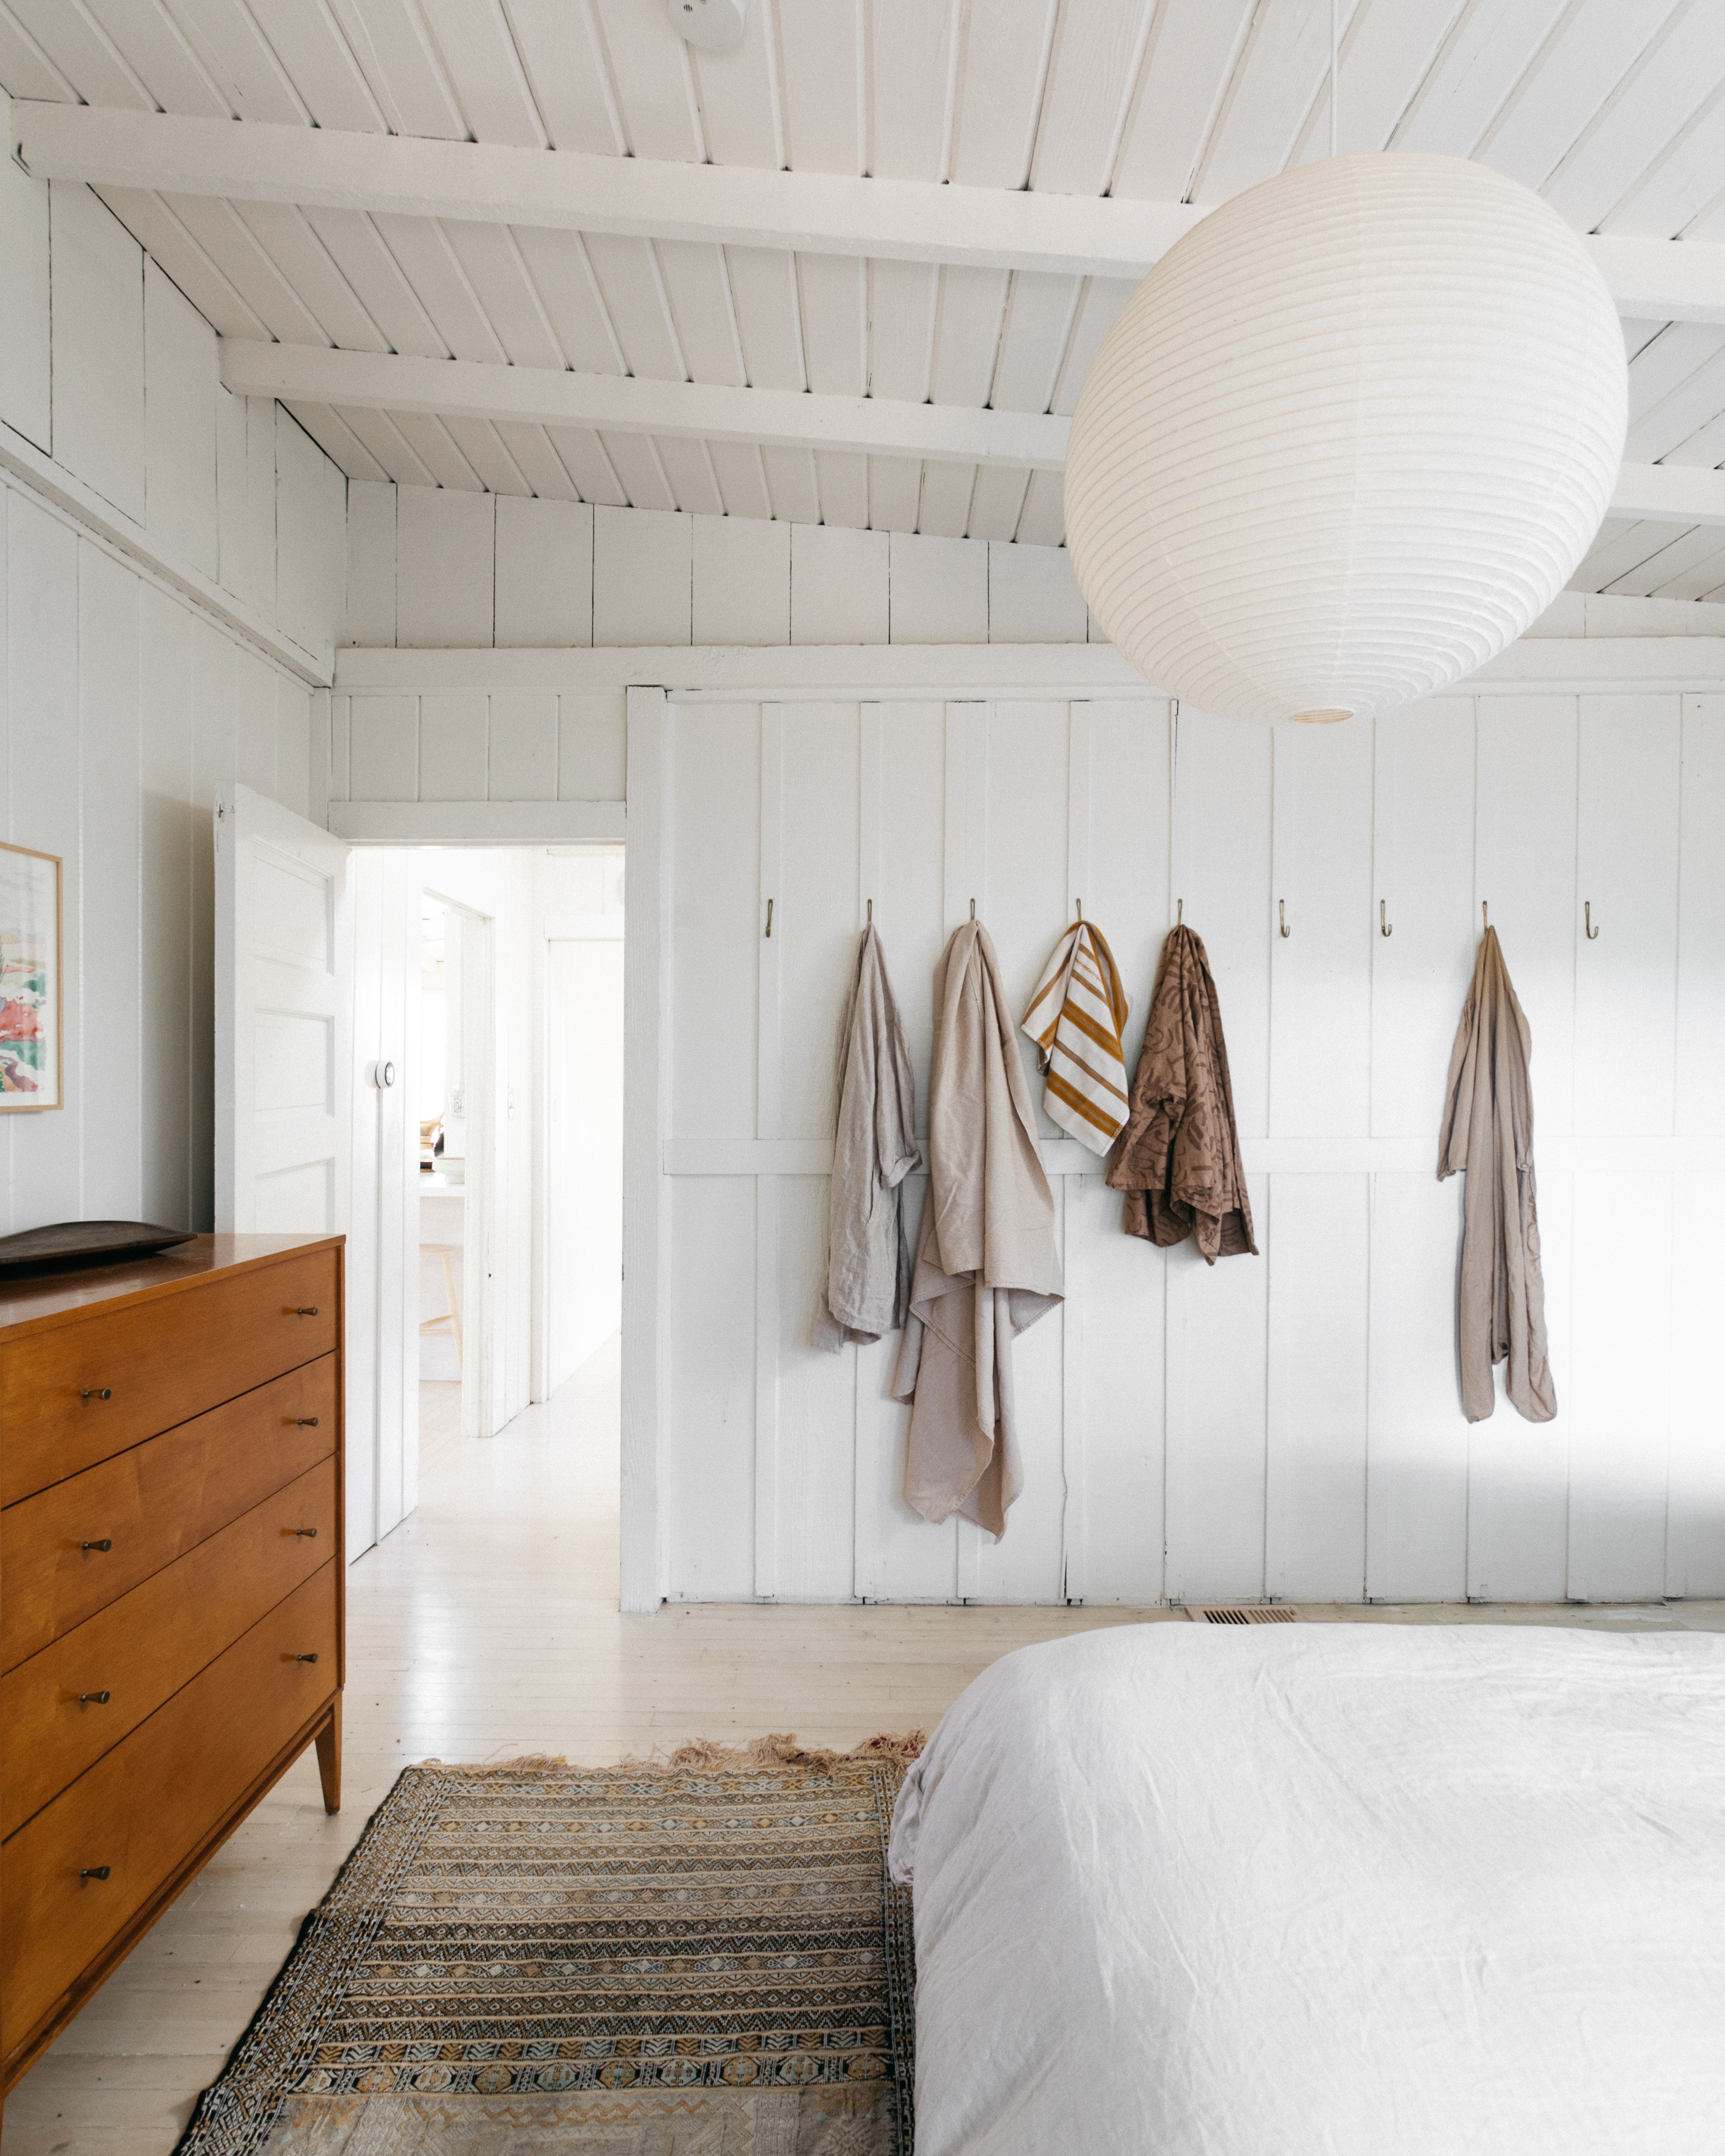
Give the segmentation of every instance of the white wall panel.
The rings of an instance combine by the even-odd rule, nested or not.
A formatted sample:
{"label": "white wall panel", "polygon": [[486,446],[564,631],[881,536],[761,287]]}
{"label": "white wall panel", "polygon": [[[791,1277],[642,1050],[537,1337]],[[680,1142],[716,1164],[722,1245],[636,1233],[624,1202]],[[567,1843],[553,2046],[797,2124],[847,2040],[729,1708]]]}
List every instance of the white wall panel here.
{"label": "white wall panel", "polygon": [[1372,731],[1341,724],[1320,726],[1284,726],[1273,728],[1274,835],[1272,879],[1271,1134],[1277,1137],[1362,1136],[1370,1128]]}
{"label": "white wall panel", "polygon": [[1449,1057],[1471,978],[1478,940],[1478,915],[1474,906],[1475,716],[1473,699],[1436,699],[1378,721],[1375,728],[1373,906],[1370,923],[1371,1131],[1374,1136],[1431,1138],[1434,1161]]}
{"label": "white wall panel", "polygon": [[[1693,1597],[1725,1594],[1725,1401],[1717,1382],[1714,1341],[1725,1299],[1725,1244],[1716,1230],[1725,1204],[1725,1175],[1716,1169],[1685,1178],[1674,1211],[1671,1327],[1672,1374],[1667,1593]],[[1676,1031],[1676,1127],[1681,1147],[1705,1142],[1725,1123],[1725,696],[1695,696],[1684,699]]]}
{"label": "white wall panel", "polygon": [[1467,1591],[1469,1429],[1460,1410],[1456,1351],[1455,1294],[1464,1178],[1438,1182],[1435,1172],[1372,1177],[1370,1231],[1369,1342],[1367,1430],[1366,1593],[1371,1599],[1463,1600]]}
{"label": "white wall panel", "polygon": [[553,692],[494,692],[490,700],[488,798],[501,801],[554,800],[557,797],[557,699]]}
{"label": "white wall panel", "polygon": [[55,182],[49,187],[54,292],[52,321],[54,454],[57,460],[141,526],[146,516],[145,416],[143,251],[105,206],[85,187]]}
{"label": "white wall panel", "polygon": [[1584,700],[1579,724],[1577,899],[1574,1130],[1578,1137],[1603,1137],[1631,1128],[1647,1137],[1667,1137],[1673,1128],[1681,713],[1680,699],[1600,696]]}
{"label": "white wall panel", "polygon": [[1275,1224],[1269,1178],[1249,1173],[1248,1193],[1262,1258],[1220,1260],[1208,1267],[1189,1240],[1167,1253],[1166,1594],[1180,1602],[1261,1599],[1266,1591],[1266,1503],[1268,1258]]}
{"label": "white wall panel", "polygon": [[1621,1170],[1577,1173],[1574,1188],[1574,1274],[1570,1373],[1568,1593],[1584,1600],[1646,1599],[1664,1593],[1669,1461],[1673,1184],[1671,1178],[1651,1178],[1626,1164]]}
{"label": "white wall panel", "polygon": [[495,496],[403,486],[398,497],[396,603],[398,641],[403,647],[489,646],[493,642],[494,525]]}
{"label": "white wall panel", "polygon": [[558,798],[564,800],[622,800],[625,791],[625,721],[624,693],[619,690],[564,693],[558,697]]}
{"label": "white wall panel", "polygon": [[383,482],[350,480],[347,491],[347,572],[341,641],[353,645],[395,644],[398,489]]}
{"label": "white wall panel", "polygon": [[1266,1590],[1278,1599],[1356,1600],[1364,1592],[1370,1222],[1368,1178],[1362,1174],[1282,1174],[1275,1179],[1271,1230],[1266,1246],[1269,1275],[1269,1337],[1266,1517]]}
{"label": "white wall panel", "polygon": [[487,697],[482,691],[465,694],[427,695],[419,699],[418,791],[381,798],[457,802],[489,799],[487,746]]}
{"label": "white wall panel", "polygon": [[11,842],[63,857],[65,1107],[59,1111],[8,1115],[0,1125],[0,1223],[11,1230],[76,1217],[145,1218],[198,1229],[213,1219],[213,812],[216,787],[259,778],[289,805],[303,805],[307,789],[308,692],[18,486],[0,486],[4,536],[3,660],[8,784],[1,833]]}
{"label": "white wall panel", "polygon": [[286,411],[275,407],[275,496],[276,516],[275,584],[272,619],[303,649],[315,654],[327,646],[342,608],[346,562],[336,537],[343,521],[346,482],[336,467]]}
{"label": "white wall panel", "polygon": [[795,644],[869,644],[889,641],[889,534],[795,524],[791,542],[791,643]]}
{"label": "white wall panel", "polygon": [[593,642],[603,645],[675,645],[691,641],[692,578],[692,518],[670,511],[622,511],[600,505],[594,509],[594,547]]}
{"label": "white wall panel", "polygon": [[500,496],[496,505],[495,637],[497,647],[583,647],[593,642],[593,508],[580,502]]}
{"label": "white wall panel", "polygon": [[51,404],[49,192],[47,182],[32,180],[13,158],[0,159],[0,288],[6,295],[6,305],[0,309],[0,418],[46,453],[51,449]]}
{"label": "white wall panel", "polygon": [[[208,325],[155,262],[146,260],[144,288],[145,426],[148,526],[152,536],[182,560],[213,578],[218,571],[216,411],[218,382],[216,341]],[[334,516],[316,537],[324,545],[342,526],[341,478],[326,458],[313,451],[339,489]],[[308,648],[316,649],[316,620],[302,624]]]}

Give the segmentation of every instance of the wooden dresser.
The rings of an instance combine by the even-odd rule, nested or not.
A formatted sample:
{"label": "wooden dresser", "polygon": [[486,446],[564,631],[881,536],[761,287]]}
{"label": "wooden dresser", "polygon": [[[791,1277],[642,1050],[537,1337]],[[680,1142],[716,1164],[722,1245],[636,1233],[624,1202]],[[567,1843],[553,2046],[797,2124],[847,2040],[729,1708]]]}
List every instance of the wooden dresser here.
{"label": "wooden dresser", "polygon": [[205,1235],[151,1260],[0,1286],[0,2097],[9,2088],[308,1744],[316,1742],[326,1809],[338,1809],[344,1635],[341,1239]]}

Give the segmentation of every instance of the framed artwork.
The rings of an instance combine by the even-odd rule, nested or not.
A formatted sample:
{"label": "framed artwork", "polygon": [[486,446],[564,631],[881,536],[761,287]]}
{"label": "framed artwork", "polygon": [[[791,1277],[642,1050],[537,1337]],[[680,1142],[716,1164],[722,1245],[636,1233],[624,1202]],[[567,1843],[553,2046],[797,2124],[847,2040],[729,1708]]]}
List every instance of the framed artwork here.
{"label": "framed artwork", "polygon": [[0,842],[0,1112],[60,1108],[64,1099],[62,1060],[63,984],[61,858]]}

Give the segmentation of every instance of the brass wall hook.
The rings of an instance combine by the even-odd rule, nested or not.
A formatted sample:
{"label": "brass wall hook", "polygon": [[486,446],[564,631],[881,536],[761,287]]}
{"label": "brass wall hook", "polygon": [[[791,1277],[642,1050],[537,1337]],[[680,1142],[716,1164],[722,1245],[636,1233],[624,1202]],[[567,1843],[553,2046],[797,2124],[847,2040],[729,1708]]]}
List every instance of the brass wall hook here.
{"label": "brass wall hook", "polygon": [[1394,934],[1393,925],[1387,923],[1387,905],[1385,901],[1380,899],[1380,933],[1387,938]]}
{"label": "brass wall hook", "polygon": [[1077,925],[1083,925],[1083,916],[1081,899],[1075,900]]}
{"label": "brass wall hook", "polygon": [[873,911],[873,902],[871,898],[866,901],[867,911],[866,915],[867,926],[872,926]]}
{"label": "brass wall hook", "polygon": [[1177,929],[1183,925],[1183,899],[1177,901]]}
{"label": "brass wall hook", "polygon": [[1291,932],[1286,921],[1286,913],[1285,901],[1278,901],[1281,937],[1286,939],[1291,936]]}
{"label": "brass wall hook", "polygon": [[1481,904],[1482,916],[1482,933],[1489,932],[1490,927],[1488,902],[1482,901]]}
{"label": "brass wall hook", "polygon": [[1592,923],[1590,901],[1584,902],[1584,921],[1587,940],[1597,940],[1599,932]]}
{"label": "brass wall hook", "polygon": [[773,931],[773,906],[775,902],[770,897],[768,903],[765,932],[766,937],[770,939]]}
{"label": "brass wall hook", "polygon": [[976,918],[976,902],[973,897],[969,901],[969,919],[973,922]]}

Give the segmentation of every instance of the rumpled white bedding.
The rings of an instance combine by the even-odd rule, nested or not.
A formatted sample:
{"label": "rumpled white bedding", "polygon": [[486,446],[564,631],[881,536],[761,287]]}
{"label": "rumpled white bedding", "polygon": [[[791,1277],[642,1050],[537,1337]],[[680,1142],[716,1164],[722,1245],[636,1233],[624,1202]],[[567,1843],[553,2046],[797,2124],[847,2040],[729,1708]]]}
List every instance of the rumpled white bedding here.
{"label": "rumpled white bedding", "polygon": [[914,1875],[917,1986],[917,2156],[1717,2156],[1725,2148],[1725,1636],[1673,1632],[1615,1637],[1568,1629],[1340,1624],[1235,1629],[1165,1622],[1086,1633],[1007,1656],[969,1686],[947,1714],[901,1791],[891,1844],[895,1876]]}

